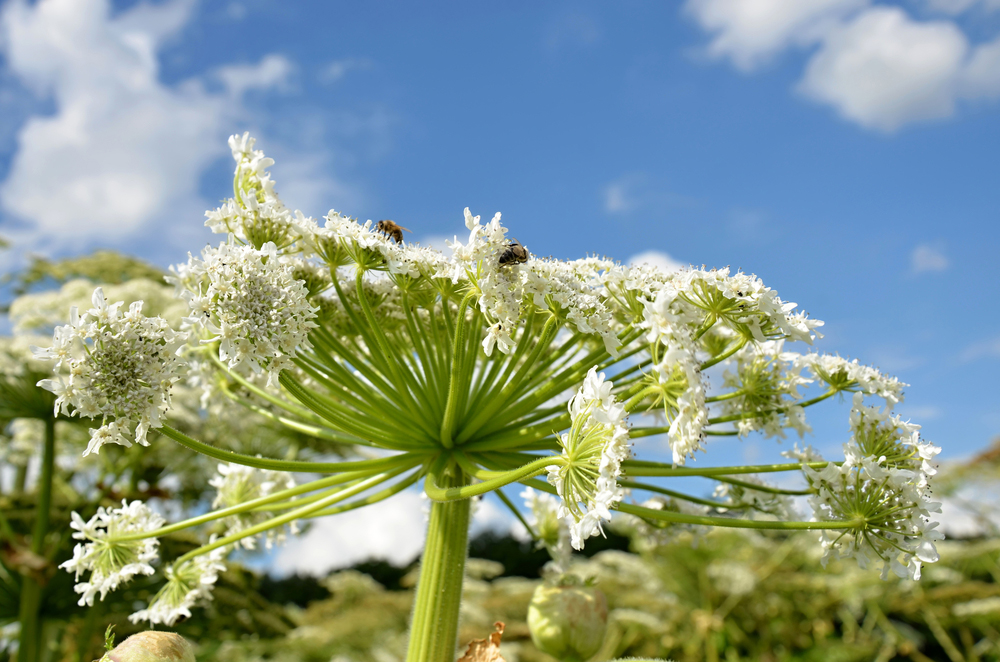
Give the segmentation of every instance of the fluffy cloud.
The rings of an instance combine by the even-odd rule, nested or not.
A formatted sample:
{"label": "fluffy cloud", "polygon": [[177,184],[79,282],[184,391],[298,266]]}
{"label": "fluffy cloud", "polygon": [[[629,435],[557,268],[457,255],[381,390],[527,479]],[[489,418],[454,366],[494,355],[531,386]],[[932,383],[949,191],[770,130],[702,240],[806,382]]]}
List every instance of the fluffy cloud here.
{"label": "fluffy cloud", "polygon": [[648,264],[666,271],[675,271],[681,269],[685,266],[673,258],[668,254],[661,251],[651,250],[640,253],[629,258],[628,263],[630,265]]}
{"label": "fluffy cloud", "polygon": [[[747,72],[791,46],[819,45],[810,57],[798,89],[804,96],[832,107],[844,118],[871,129],[890,132],[910,123],[951,117],[959,101],[1000,97],[1000,39],[973,46],[964,32],[951,20],[917,21],[899,7],[871,4],[869,0],[818,0],[810,3],[797,0],[689,0],[685,9],[713,37],[707,49],[712,56],[729,58],[736,67]],[[931,0],[931,8],[955,14],[975,6],[987,9],[1000,4],[1000,0]]]}
{"label": "fluffy cloud", "polygon": [[789,46],[803,46],[818,41],[843,14],[867,4],[867,0],[689,0],[684,7],[687,13],[695,18],[702,28],[714,35],[707,51],[714,57],[728,57],[740,70],[749,71],[759,66]]}
{"label": "fluffy cloud", "polygon": [[[227,153],[224,139],[240,116],[239,101],[228,94],[207,92],[199,80],[188,80],[171,87],[159,82],[157,51],[190,21],[192,1],[176,0],[159,4],[143,3],[113,17],[108,0],[43,0],[34,4],[16,0],[7,4],[0,15],[0,38],[8,69],[39,96],[54,101],[55,113],[30,117],[19,132],[7,179],[0,186],[0,204],[8,217],[20,220],[22,226],[6,231],[22,246],[47,252],[81,244],[96,236],[110,244],[158,224],[169,224],[172,240],[198,230],[205,205],[197,193],[198,179],[210,163]],[[248,83],[238,67],[219,70],[233,94],[281,81],[282,62],[268,57],[255,70],[269,75],[262,83]]]}
{"label": "fluffy cloud", "polygon": [[911,255],[911,268],[914,273],[935,272],[945,271],[949,267],[950,263],[948,259],[941,250],[933,246],[927,244],[923,244],[916,247]]}
{"label": "fluffy cloud", "polygon": [[277,54],[272,54],[264,57],[257,65],[229,65],[221,67],[214,72],[214,76],[220,80],[231,96],[239,98],[246,92],[252,90],[283,89],[287,87],[288,81],[294,70],[294,64],[284,56]]}
{"label": "fluffy cloud", "polygon": [[809,97],[830,104],[844,117],[867,127],[891,131],[908,122],[948,117],[953,113],[960,80],[967,55],[968,43],[962,32],[951,22],[915,22],[898,8],[878,7],[862,13],[855,20],[832,31],[817,54],[809,61],[800,89]]}

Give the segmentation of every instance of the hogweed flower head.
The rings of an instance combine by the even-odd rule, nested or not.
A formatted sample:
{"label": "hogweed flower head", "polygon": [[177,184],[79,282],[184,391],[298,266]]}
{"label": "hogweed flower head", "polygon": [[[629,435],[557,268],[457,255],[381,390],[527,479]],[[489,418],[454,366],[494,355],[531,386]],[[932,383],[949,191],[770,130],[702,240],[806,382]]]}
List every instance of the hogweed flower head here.
{"label": "hogweed flower head", "polygon": [[523,499],[530,513],[529,522],[538,537],[538,544],[546,549],[551,557],[556,571],[561,573],[567,570],[572,551],[570,545],[570,534],[568,520],[562,513],[562,509],[558,499],[549,494],[538,492],[528,486],[520,495]]}
{"label": "hogweed flower head", "polygon": [[46,349],[34,348],[36,358],[55,361],[56,367],[66,366],[68,374],[58,373],[55,378],[40,381],[38,385],[56,394],[56,413],[103,419],[103,426],[91,431],[92,437],[84,455],[97,451],[108,442],[131,447],[130,435],[141,445],[148,445],[147,430],[161,426],[161,416],[169,409],[171,387],[182,377],[183,363],[176,353],[185,340],[185,335],[174,331],[163,318],[142,316],[142,302],[133,303],[125,314],[121,310],[122,303],[109,304],[100,287],[93,294],[93,307],[81,316],[71,308],[71,324],[55,328],[52,347]]}
{"label": "hogweed flower head", "polygon": [[574,521],[569,528],[574,549],[583,549],[583,540],[602,531],[601,522],[611,520],[611,510],[621,499],[624,493],[617,483],[622,462],[629,457],[628,430],[624,405],[616,401],[611,392],[613,384],[605,380],[604,375],[591,368],[581,387],[569,404],[572,425],[569,431],[559,436],[559,442],[562,449],[562,463],[548,467],[548,481],[557,488],[561,500],[561,512],[563,516],[570,515]]}
{"label": "hogweed flower head", "polygon": [[198,556],[191,560],[183,561],[168,567],[165,572],[167,581],[154,597],[147,608],[131,614],[128,619],[134,623],[147,620],[151,625],[163,624],[171,628],[179,619],[191,617],[190,609],[200,602],[212,600],[212,591],[220,573],[226,569],[222,562],[228,550],[223,546],[212,551]]}
{"label": "hogweed flower head", "polygon": [[[154,537],[120,540],[127,534],[146,533],[157,530],[164,524],[164,519],[138,500],[129,503],[123,500],[122,507],[108,510],[100,506],[94,517],[85,522],[76,512],[72,513],[71,528],[75,529],[74,539],[87,541],[75,546],[73,558],[63,563],[59,567],[74,573],[78,582],[74,590],[81,595],[79,606],[92,606],[95,596],[99,594],[102,601],[108,593],[138,574],[149,575],[155,573],[151,563],[157,559],[158,540]],[[80,576],[87,572],[91,573],[88,581],[79,582]]]}

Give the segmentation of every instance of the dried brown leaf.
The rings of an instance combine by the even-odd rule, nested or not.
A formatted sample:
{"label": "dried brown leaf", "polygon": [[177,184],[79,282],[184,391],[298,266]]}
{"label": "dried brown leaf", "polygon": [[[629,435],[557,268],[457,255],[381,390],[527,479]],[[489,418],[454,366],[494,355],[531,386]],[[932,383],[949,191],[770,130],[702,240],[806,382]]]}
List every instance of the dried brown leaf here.
{"label": "dried brown leaf", "polygon": [[490,634],[487,639],[475,639],[469,642],[466,652],[457,662],[505,662],[499,652],[502,635],[505,629],[505,623],[497,621],[494,625],[496,631]]}

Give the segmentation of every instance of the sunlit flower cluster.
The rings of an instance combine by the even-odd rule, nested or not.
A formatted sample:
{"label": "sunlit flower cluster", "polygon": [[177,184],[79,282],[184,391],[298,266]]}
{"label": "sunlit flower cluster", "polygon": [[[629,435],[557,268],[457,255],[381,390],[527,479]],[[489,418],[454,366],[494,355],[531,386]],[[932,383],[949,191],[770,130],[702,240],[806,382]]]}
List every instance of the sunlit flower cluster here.
{"label": "sunlit flower cluster", "polygon": [[884,398],[889,410],[904,400],[903,389],[909,385],[896,378],[882,373],[878,369],[860,364],[857,359],[850,361],[835,355],[809,353],[799,356],[796,360],[800,366],[808,368],[815,377],[837,390],[859,390],[864,393]]}
{"label": "sunlit flower cluster", "polygon": [[550,555],[557,572],[563,572],[567,570],[572,551],[570,545],[570,533],[567,518],[561,514],[561,506],[559,500],[549,494],[537,492],[528,486],[521,494],[529,513],[529,522],[538,538],[538,544],[546,549]]}
{"label": "sunlit flower cluster", "polygon": [[317,311],[309,302],[304,284],[295,278],[292,266],[280,257],[274,244],[268,243],[259,248],[223,243],[218,248],[206,247],[200,259],[191,256],[187,264],[178,266],[172,279],[189,305],[192,315],[185,320],[193,327],[206,329],[210,335],[202,343],[218,342],[219,359],[233,369],[248,367],[255,373],[266,373],[270,384],[276,379],[281,370],[291,365],[291,360],[301,350],[309,347],[308,332],[317,325],[313,320]]}
{"label": "sunlit flower cluster", "polygon": [[569,403],[572,425],[569,432],[559,435],[559,442],[562,448],[562,463],[548,467],[548,479],[556,488],[562,500],[560,516],[572,516],[573,522],[570,526],[572,547],[582,550],[585,538],[602,533],[601,522],[611,520],[610,510],[623,498],[623,489],[616,483],[621,471],[621,463],[630,456],[625,408],[611,393],[613,385],[592,367],[582,386]]}
{"label": "sunlit flower cluster", "polygon": [[121,312],[121,302],[109,305],[100,287],[93,294],[93,308],[80,317],[72,308],[70,324],[55,329],[52,347],[45,349],[35,348],[35,357],[54,361],[57,370],[65,365],[66,373],[57,372],[55,379],[42,380],[38,385],[57,395],[56,408],[61,414],[103,419],[103,426],[91,432],[91,440],[84,455],[97,451],[108,442],[130,447],[132,432],[137,443],[147,445],[147,430],[161,426],[161,417],[169,408],[171,387],[182,377],[183,365],[176,352],[185,340],[184,334],[174,332],[163,318],[142,316],[143,302],[133,303],[125,314]]}
{"label": "sunlit flower cluster", "polygon": [[[101,599],[136,575],[150,575],[155,572],[151,564],[157,559],[158,540],[154,537],[131,540],[119,539],[128,534],[141,534],[153,532],[164,524],[163,518],[149,509],[145,504],[137,500],[130,503],[123,500],[122,507],[107,510],[101,506],[93,518],[85,522],[76,512],[72,513],[71,527],[76,531],[73,535],[74,539],[87,541],[75,545],[73,558],[63,563],[59,567],[74,573],[78,582],[74,590],[81,595],[79,606],[93,606],[94,597],[99,594]],[[88,581],[80,582],[80,575],[90,571]]]}

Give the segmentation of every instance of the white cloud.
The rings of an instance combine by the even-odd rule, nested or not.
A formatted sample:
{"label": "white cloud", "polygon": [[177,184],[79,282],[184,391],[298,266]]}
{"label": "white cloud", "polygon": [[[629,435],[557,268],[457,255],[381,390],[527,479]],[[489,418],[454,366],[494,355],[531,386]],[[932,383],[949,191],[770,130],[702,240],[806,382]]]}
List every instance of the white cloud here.
{"label": "white cloud", "polygon": [[119,245],[155,232],[158,246],[188,247],[201,233],[206,203],[197,192],[200,178],[209,165],[229,153],[224,140],[249,118],[240,97],[246,91],[284,84],[292,64],[279,55],[267,55],[259,64],[225,66],[208,75],[222,81],[227,92],[212,93],[196,78],[168,86],[160,81],[158,51],[185,28],[192,18],[193,0],[175,0],[159,3],[142,2],[113,17],[109,0],[42,0],[34,4],[13,0],[0,11],[0,45],[8,71],[39,97],[54,101],[55,113],[30,116],[17,131],[17,147],[6,179],[0,186],[0,205],[4,213],[4,232],[22,248],[48,253],[71,248],[79,251],[98,239],[103,245]]}
{"label": "white cloud", "polygon": [[662,251],[650,250],[635,255],[629,258],[627,262],[630,265],[635,265],[648,264],[666,271],[675,271],[684,268],[684,265],[677,261],[668,254]]}
{"label": "white cloud", "polygon": [[602,35],[600,28],[596,20],[590,16],[579,12],[560,14],[547,30],[544,42],[547,49],[555,51],[568,47],[589,47],[600,41]]}
{"label": "white cloud", "polygon": [[926,5],[933,10],[948,14],[960,14],[973,9],[980,9],[986,11],[993,11],[1000,10],[1000,0],[926,0]]}
{"label": "white cloud", "polygon": [[974,343],[966,347],[960,355],[960,359],[964,362],[974,361],[984,358],[1000,358],[1000,337],[996,337]]}
{"label": "white cloud", "polygon": [[345,58],[330,62],[322,68],[318,75],[321,82],[329,83],[333,83],[338,81],[345,77],[350,71],[371,69],[373,65],[371,61],[365,58]]}
{"label": "white cloud", "polygon": [[[917,21],[901,8],[884,5],[870,6],[870,0],[691,0],[684,7],[712,37],[707,52],[716,57],[729,58],[737,68],[749,72],[787,48],[818,45],[818,50],[810,56],[798,90],[811,99],[833,107],[844,118],[871,129],[892,132],[909,123],[952,117],[959,101],[1000,97],[1000,40],[973,46],[958,25],[951,20]],[[984,0],[978,4],[964,0],[931,0],[932,8],[957,14],[975,5],[987,9],[1000,8],[1000,0]]]}
{"label": "white cloud", "polygon": [[295,68],[293,63],[284,56],[277,54],[266,55],[258,64],[227,65],[219,68],[214,72],[214,76],[220,80],[230,95],[238,98],[249,90],[287,89],[289,85],[289,80]]}
{"label": "white cloud", "polygon": [[625,215],[640,211],[649,214],[663,214],[673,209],[694,206],[696,201],[688,197],[671,192],[666,182],[657,180],[645,172],[635,172],[622,175],[604,187],[601,191],[602,204],[605,212],[612,215]]}
{"label": "white cloud", "polygon": [[604,202],[604,208],[607,213],[614,214],[622,214],[632,211],[638,207],[639,203],[631,189],[631,182],[624,180],[619,180],[606,186],[603,192]]}
{"label": "white cloud", "polygon": [[729,57],[737,68],[747,72],[765,63],[779,52],[791,46],[805,46],[820,40],[841,16],[867,4],[868,0],[688,0],[684,10],[694,18],[702,28],[714,36],[707,49],[711,56],[719,58]]}
{"label": "white cloud", "polygon": [[866,127],[890,131],[910,122],[948,117],[954,112],[958,88],[968,50],[968,41],[956,25],[946,21],[916,22],[899,8],[879,7],[864,12],[853,21],[832,31],[817,54],[810,60],[799,89],[813,99],[830,104],[843,116]]}
{"label": "white cloud", "polygon": [[940,249],[927,244],[921,244],[914,249],[911,255],[911,266],[913,273],[938,272],[944,271],[950,266],[950,262]]}

